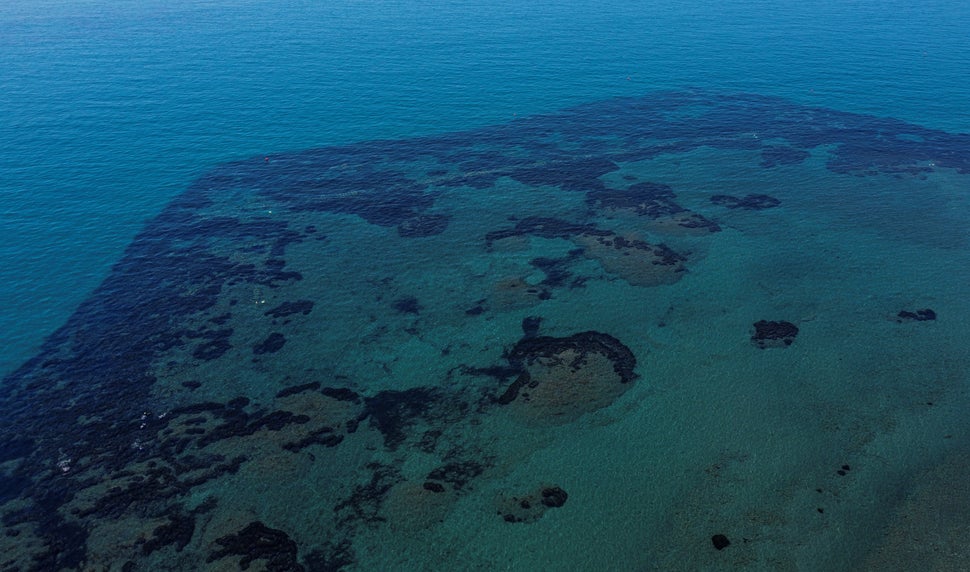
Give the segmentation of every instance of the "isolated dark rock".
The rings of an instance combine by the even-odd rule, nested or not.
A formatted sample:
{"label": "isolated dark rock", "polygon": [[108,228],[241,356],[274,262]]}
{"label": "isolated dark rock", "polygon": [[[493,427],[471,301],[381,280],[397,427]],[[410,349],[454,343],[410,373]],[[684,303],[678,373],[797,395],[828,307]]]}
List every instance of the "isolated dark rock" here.
{"label": "isolated dark rock", "polygon": [[710,197],[710,201],[717,205],[724,206],[730,209],[757,210],[762,210],[779,206],[781,201],[775,198],[765,194],[750,194],[740,198],[728,195],[718,194]]}
{"label": "isolated dark rock", "polygon": [[897,322],[910,321],[929,321],[936,320],[936,313],[931,309],[927,308],[914,311],[908,311],[904,310],[899,312],[897,316]]}
{"label": "isolated dark rock", "polygon": [[755,332],[751,339],[754,344],[761,349],[782,347],[786,347],[792,344],[799,332],[798,328],[790,322],[784,321],[772,321],[760,320],[754,324]]}

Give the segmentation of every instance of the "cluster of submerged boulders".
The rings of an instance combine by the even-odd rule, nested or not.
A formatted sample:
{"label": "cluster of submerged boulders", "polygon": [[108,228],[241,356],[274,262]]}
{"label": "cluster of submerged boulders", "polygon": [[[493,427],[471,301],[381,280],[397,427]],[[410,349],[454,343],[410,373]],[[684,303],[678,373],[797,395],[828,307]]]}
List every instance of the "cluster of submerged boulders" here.
{"label": "cluster of submerged boulders", "polygon": [[568,498],[567,492],[557,485],[541,485],[536,489],[523,494],[511,495],[501,495],[497,501],[497,513],[506,523],[526,523],[533,522],[543,517],[546,512],[550,509],[564,506]]}

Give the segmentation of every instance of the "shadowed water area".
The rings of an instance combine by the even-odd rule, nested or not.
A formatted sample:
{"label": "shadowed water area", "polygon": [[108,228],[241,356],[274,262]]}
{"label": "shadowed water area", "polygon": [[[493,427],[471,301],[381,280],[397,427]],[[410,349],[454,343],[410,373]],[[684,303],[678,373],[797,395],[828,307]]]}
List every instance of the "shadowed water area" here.
{"label": "shadowed water area", "polygon": [[268,155],[217,166],[194,182],[137,236],[105,281],[32,358],[0,384],[0,571],[109,570],[576,570],[873,569],[912,561],[934,570],[966,560],[965,535],[970,509],[967,406],[970,198],[970,138],[883,118],[805,106],[775,97],[688,91],[607,100],[473,131]]}

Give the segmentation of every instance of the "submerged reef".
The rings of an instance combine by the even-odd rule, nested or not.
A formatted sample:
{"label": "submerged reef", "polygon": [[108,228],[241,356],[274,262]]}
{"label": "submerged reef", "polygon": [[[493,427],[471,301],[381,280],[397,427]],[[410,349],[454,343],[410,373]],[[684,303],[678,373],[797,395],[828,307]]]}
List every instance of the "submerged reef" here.
{"label": "submerged reef", "polygon": [[749,194],[742,198],[726,195],[717,194],[710,197],[711,202],[714,204],[724,206],[730,209],[757,210],[762,210],[775,207],[780,205],[780,201],[773,197],[763,194]]}
{"label": "submerged reef", "polygon": [[937,318],[936,312],[928,308],[913,311],[903,310],[897,314],[897,322],[910,321],[929,321],[936,320]]}
{"label": "submerged reef", "polygon": [[[291,571],[391,569],[416,534],[426,541],[459,510],[465,519],[478,507],[485,522],[536,523],[553,507],[564,518],[588,493],[557,474],[518,483],[497,501],[461,500],[490,490],[544,445],[610,422],[635,407],[651,380],[651,312],[671,290],[693,288],[716,263],[726,209],[759,210],[792,204],[782,189],[738,197],[663,179],[651,166],[698,152],[746,157],[753,169],[814,168],[839,176],[915,178],[940,169],[970,175],[970,135],[955,135],[894,120],[805,106],[775,97],[684,91],[608,100],[465,132],[271,154],[220,164],[198,178],[139,233],[105,279],[36,353],[0,385],[0,571],[32,572],[59,570],[190,570],[200,566]],[[792,346],[799,328],[789,321],[754,322],[751,342],[761,349]],[[923,308],[894,316],[900,321],[934,321],[935,311]],[[729,545],[716,535],[712,541],[719,550]]]}
{"label": "submerged reef", "polygon": [[752,341],[759,349],[786,347],[790,346],[794,341],[800,330],[793,323],[785,321],[773,321],[761,320],[753,324],[755,331],[751,338]]}
{"label": "submerged reef", "polygon": [[[603,269],[622,278],[631,284],[641,286],[654,286],[673,283],[679,280],[687,270],[683,263],[687,261],[686,257],[676,252],[665,244],[652,244],[636,237],[623,237],[612,231],[600,229],[592,225],[582,225],[558,219],[539,217],[530,217],[518,222],[513,228],[492,231],[486,235],[486,244],[492,245],[495,241],[517,236],[535,236],[543,238],[554,238],[567,239],[580,248],[576,251],[599,262]],[[537,266],[552,267],[554,262],[546,259],[538,259]],[[554,270],[563,273],[565,268],[560,266]],[[560,279],[553,283],[559,285],[564,281]]]}
{"label": "submerged reef", "polygon": [[550,509],[564,506],[568,498],[568,494],[561,487],[554,485],[541,485],[538,489],[525,494],[515,495],[504,495],[497,500],[497,513],[506,523],[529,523],[537,521]]}
{"label": "submerged reef", "polygon": [[519,372],[518,378],[497,398],[500,404],[509,405],[515,417],[527,423],[564,423],[606,406],[628,389],[630,384],[637,376],[634,370],[638,362],[631,350],[616,338],[599,332],[588,331],[561,338],[546,336],[526,336],[513,347],[508,355],[509,364]]}

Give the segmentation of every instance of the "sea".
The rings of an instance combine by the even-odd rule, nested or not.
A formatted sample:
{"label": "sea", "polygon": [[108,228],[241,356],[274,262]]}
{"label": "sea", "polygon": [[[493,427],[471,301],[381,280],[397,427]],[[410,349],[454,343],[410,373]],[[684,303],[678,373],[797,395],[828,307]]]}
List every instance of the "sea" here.
{"label": "sea", "polygon": [[0,333],[0,572],[80,570],[485,571],[962,570],[970,560],[970,348],[970,3],[953,0],[511,1],[25,0],[0,4]]}

